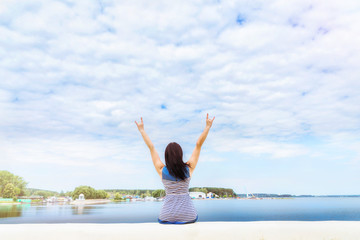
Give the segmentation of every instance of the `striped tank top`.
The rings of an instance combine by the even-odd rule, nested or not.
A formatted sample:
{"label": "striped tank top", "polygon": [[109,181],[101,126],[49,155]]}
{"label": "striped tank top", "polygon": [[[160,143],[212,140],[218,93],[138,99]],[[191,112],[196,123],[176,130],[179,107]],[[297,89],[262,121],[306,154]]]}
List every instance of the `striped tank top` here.
{"label": "striped tank top", "polygon": [[164,166],[162,172],[162,181],[164,185],[166,194],[158,219],[158,223],[182,224],[189,223],[194,223],[198,219],[198,215],[190,196],[188,191],[189,187],[189,183],[191,178],[188,166],[186,166],[187,171],[185,180],[183,180],[176,178],[170,174],[166,166]]}

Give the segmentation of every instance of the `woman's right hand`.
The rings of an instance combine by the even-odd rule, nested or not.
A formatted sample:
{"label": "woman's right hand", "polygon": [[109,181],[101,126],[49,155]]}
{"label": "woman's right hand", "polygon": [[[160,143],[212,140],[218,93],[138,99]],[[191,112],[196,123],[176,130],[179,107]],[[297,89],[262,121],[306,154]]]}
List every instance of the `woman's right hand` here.
{"label": "woman's right hand", "polygon": [[213,122],[215,118],[215,117],[214,115],[213,119],[209,119],[208,117],[208,113],[207,112],[206,123],[206,127],[212,128],[211,127]]}

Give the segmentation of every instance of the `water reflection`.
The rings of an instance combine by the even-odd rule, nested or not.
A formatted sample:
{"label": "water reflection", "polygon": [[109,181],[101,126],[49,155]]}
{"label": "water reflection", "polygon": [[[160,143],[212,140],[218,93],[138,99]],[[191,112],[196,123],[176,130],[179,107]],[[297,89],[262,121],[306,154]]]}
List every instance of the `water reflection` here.
{"label": "water reflection", "polygon": [[72,209],[72,214],[75,215],[81,215],[92,214],[93,211],[92,210],[96,209],[96,207],[87,205],[88,206],[84,205],[76,205],[71,207]]}
{"label": "water reflection", "polygon": [[22,204],[20,205],[4,205],[0,206],[0,218],[6,218],[17,217],[21,217],[22,215],[23,210],[30,207],[30,204]]}
{"label": "water reflection", "polygon": [[[207,201],[205,200],[193,201],[199,216],[199,221],[274,221],[278,220],[285,221],[293,220],[302,221],[319,221],[337,220],[360,221],[360,198],[304,198],[283,200],[280,199],[256,201],[250,200],[229,200],[223,201],[211,200]],[[94,205],[72,205],[40,204],[0,205],[0,224],[7,223],[124,223],[147,222],[157,222],[157,218],[162,206],[161,202],[126,202],[122,203],[114,203]]]}
{"label": "water reflection", "polygon": [[39,219],[44,217],[55,216],[61,217],[75,215],[92,215],[101,213],[104,210],[105,206],[95,205],[77,205],[63,204],[59,205],[55,204],[23,204],[19,205],[0,205],[0,218],[16,218],[16,217],[24,219],[30,215]]}

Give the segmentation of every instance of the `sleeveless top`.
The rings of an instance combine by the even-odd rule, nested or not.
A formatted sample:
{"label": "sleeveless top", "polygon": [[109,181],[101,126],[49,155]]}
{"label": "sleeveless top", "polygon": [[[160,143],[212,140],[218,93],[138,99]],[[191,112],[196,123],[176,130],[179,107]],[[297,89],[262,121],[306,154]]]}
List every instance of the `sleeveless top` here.
{"label": "sleeveless top", "polygon": [[190,196],[188,191],[189,187],[189,183],[191,178],[188,166],[186,166],[186,179],[182,180],[171,175],[168,170],[166,166],[164,166],[162,172],[162,181],[164,185],[166,194],[158,219],[159,223],[171,223],[175,224],[190,223],[194,222],[198,219],[198,215]]}

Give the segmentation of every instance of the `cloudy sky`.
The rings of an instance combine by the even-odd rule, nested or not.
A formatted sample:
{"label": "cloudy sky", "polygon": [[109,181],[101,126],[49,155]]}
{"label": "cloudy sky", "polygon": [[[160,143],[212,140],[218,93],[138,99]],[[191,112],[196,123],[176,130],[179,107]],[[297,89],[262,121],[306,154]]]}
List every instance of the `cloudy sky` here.
{"label": "cloudy sky", "polygon": [[30,187],[60,191],[72,190],[78,185],[89,185],[97,189],[122,188],[155,189],[164,188],[153,165],[150,154],[134,122],[143,117],[145,128],[164,163],[164,150],[169,142],[178,142],[184,150],[184,161],[188,160],[198,138],[205,126],[206,113],[215,118],[212,128],[203,146],[190,186],[208,186],[233,188],[237,193],[252,192],[303,194],[359,194],[360,174],[360,27],[360,2],[356,0],[328,1],[316,0],[238,1],[136,1],[110,1],[0,0],[0,170],[7,170],[24,178]]}

